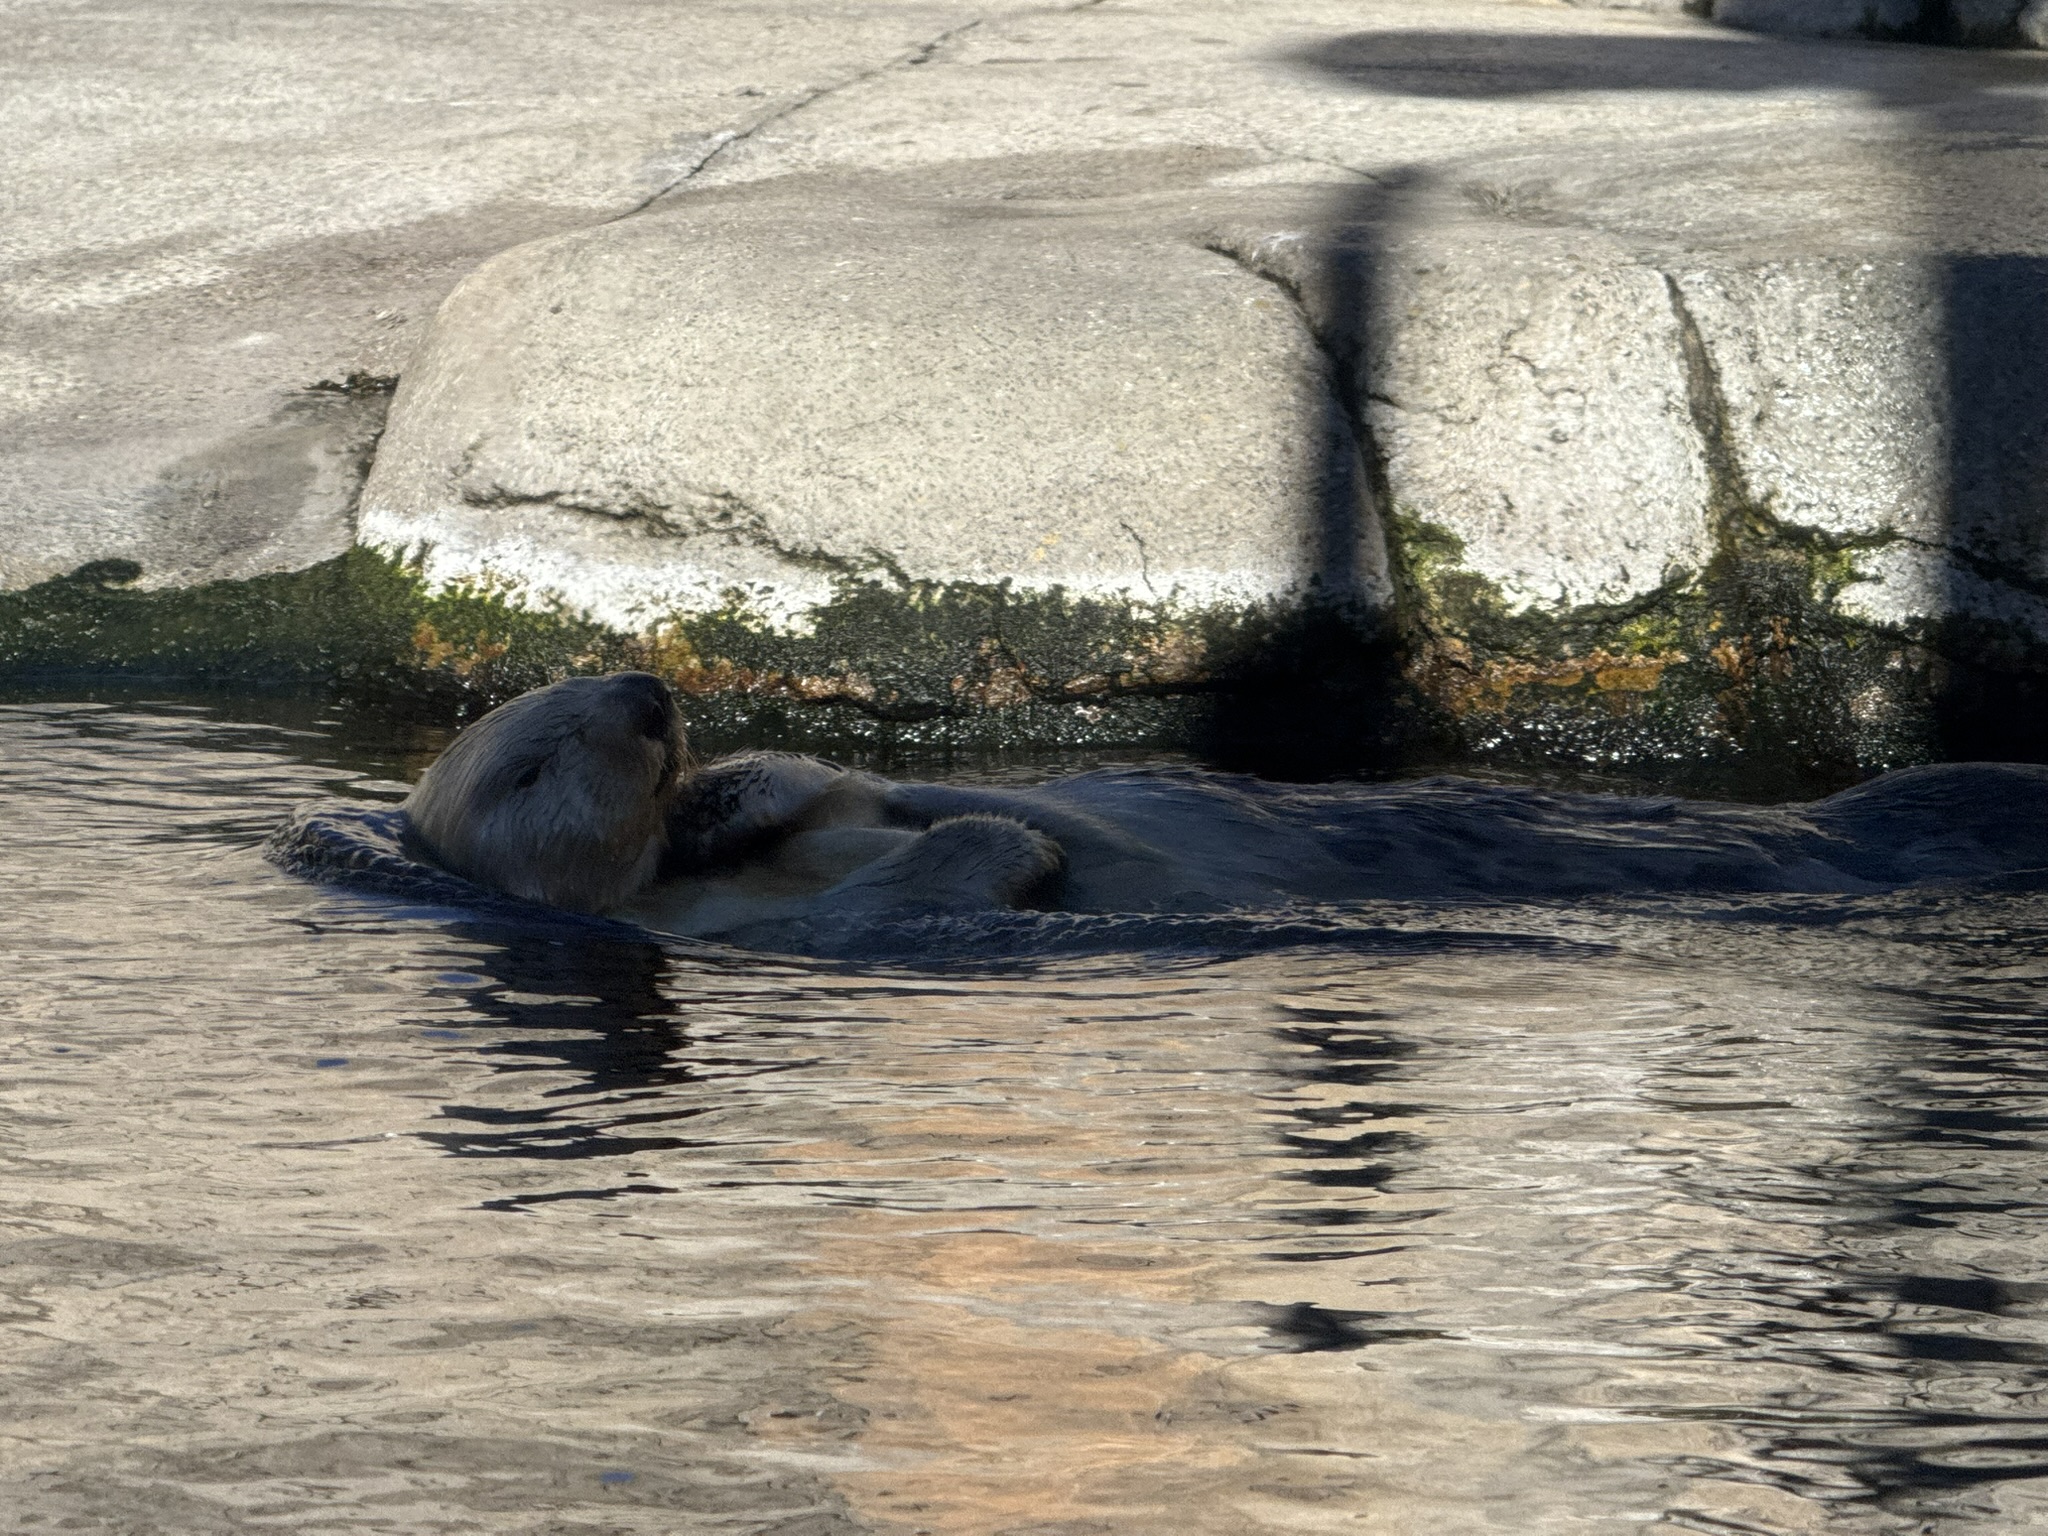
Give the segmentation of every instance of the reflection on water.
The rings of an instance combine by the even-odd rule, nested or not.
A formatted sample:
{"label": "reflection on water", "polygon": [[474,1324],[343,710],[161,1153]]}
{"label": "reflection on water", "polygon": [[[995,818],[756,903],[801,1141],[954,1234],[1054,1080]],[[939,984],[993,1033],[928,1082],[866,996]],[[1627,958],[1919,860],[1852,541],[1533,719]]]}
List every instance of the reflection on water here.
{"label": "reflection on water", "polygon": [[2048,899],[2023,893],[1377,911],[1401,946],[1045,961],[995,970],[887,973],[520,930],[298,884],[261,862],[258,843],[291,803],[325,794],[389,799],[416,758],[312,718],[265,727],[165,705],[17,705],[0,710],[0,812],[7,834],[0,1264],[0,1502],[12,1529],[1012,1533],[1985,1531],[2048,1528],[2048,1109],[2041,1100]]}

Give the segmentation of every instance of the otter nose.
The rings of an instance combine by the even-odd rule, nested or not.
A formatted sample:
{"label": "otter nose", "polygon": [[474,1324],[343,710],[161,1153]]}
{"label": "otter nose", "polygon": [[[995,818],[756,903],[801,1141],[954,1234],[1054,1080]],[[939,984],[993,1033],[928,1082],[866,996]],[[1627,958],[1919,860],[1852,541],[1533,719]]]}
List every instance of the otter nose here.
{"label": "otter nose", "polygon": [[651,674],[643,672],[625,672],[613,676],[606,681],[632,706],[641,733],[654,740],[667,741],[675,734],[678,714],[673,692],[665,682]]}

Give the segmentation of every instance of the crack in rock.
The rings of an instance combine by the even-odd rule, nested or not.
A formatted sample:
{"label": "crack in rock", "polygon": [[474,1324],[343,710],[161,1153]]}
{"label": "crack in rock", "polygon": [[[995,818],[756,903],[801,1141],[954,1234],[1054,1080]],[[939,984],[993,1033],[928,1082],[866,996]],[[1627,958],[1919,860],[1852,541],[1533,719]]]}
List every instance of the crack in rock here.
{"label": "crack in rock", "polygon": [[[1883,545],[1902,544],[1952,561],[1978,578],[2044,600],[2048,600],[2048,579],[2015,569],[1996,557],[1959,544],[1933,541],[1896,533],[1882,540]],[[1870,547],[1877,547],[1880,541],[1873,539]]]}
{"label": "crack in rock", "polygon": [[1732,440],[1733,414],[1708,344],[1675,276],[1660,270],[1679,332],[1690,412],[1709,479],[1709,510],[1718,546],[1727,554],[1746,543],[1758,541],[1834,554],[1904,545],[1949,561],[1980,578],[2038,598],[2048,598],[2048,580],[2015,569],[1999,559],[1955,542],[1915,537],[1893,527],[1843,533],[1785,521],[1772,514],[1768,499],[1755,494]]}
{"label": "crack in rock", "polygon": [[1144,539],[1128,520],[1120,520],[1119,525],[1135,544],[1139,556],[1141,581],[1149,595],[1157,601],[1158,596],[1151,577],[1149,551]]}
{"label": "crack in rock", "polygon": [[1762,512],[1732,441],[1731,415],[1718,368],[1677,279],[1672,273],[1659,269],[1678,331],[1688,410],[1708,482],[1708,506],[1715,543],[1727,550],[1746,524]]}
{"label": "crack in rock", "polygon": [[[814,88],[742,128],[714,132],[700,156],[639,203],[603,223],[615,222],[641,214],[689,183],[734,146],[745,143],[770,126],[790,118],[818,102],[904,68],[927,64],[949,43],[982,26],[996,13],[986,13],[947,29],[922,42],[905,53],[840,80]],[[1082,0],[1077,4],[1052,9],[1050,15],[1074,14],[1095,8],[1106,0]]]}
{"label": "crack in rock", "polygon": [[621,502],[572,491],[524,493],[494,485],[480,489],[465,488],[459,493],[464,504],[484,509],[546,508],[601,517],[622,524],[637,524],[654,537],[679,540],[698,538],[720,539],[730,545],[756,548],[797,569],[857,578],[879,573],[900,577],[893,561],[880,551],[869,551],[865,558],[836,555],[816,546],[800,548],[778,537],[770,530],[766,513],[743,497],[726,490],[691,488],[687,492],[696,505],[682,506],[639,498]]}
{"label": "crack in rock", "polygon": [[1387,474],[1387,459],[1364,406],[1367,400],[1377,398],[1361,387],[1356,342],[1329,337],[1318,323],[1301,288],[1290,274],[1263,261],[1258,245],[1246,251],[1220,235],[1203,242],[1203,248],[1282,292],[1323,361],[1330,394],[1346,423],[1362,458],[1370,498],[1375,508],[1390,508],[1393,504]]}

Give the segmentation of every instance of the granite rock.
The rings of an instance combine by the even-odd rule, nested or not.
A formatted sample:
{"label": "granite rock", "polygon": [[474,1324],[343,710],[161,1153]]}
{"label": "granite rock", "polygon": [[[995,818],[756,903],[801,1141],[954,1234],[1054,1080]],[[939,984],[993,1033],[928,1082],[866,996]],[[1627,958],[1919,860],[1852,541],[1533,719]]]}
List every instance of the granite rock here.
{"label": "granite rock", "polygon": [[[693,197],[653,215],[524,247],[485,265],[451,296],[401,387],[363,504],[363,540],[423,556],[434,579],[486,578],[630,627],[735,601],[778,622],[795,622],[848,574],[1064,588],[1068,593],[1198,605],[1319,592],[1379,605],[1386,593],[1385,556],[1348,425],[1314,338],[1286,294],[1200,242],[1180,199],[1156,191],[1081,199],[1001,195],[1059,168],[1005,163],[956,169],[950,179],[841,176],[755,183]],[[1161,155],[1078,178],[1101,193],[1115,174],[1154,188],[1216,171],[1216,157]]]}
{"label": "granite rock", "polygon": [[[323,9],[187,31],[202,67],[179,72],[135,34],[93,51],[65,12],[40,13],[10,103],[38,218],[11,227],[0,395],[10,406],[0,578],[17,585],[100,556],[132,557],[162,583],[306,563],[351,537],[352,477],[379,425],[381,379],[405,375],[361,513],[364,538],[427,553],[438,577],[498,575],[625,622],[734,591],[788,617],[858,569],[1210,600],[1330,587],[1373,598],[1384,589],[1350,439],[1392,514],[1444,530],[1505,603],[1551,610],[1636,601],[1715,558],[1736,515],[1855,557],[1848,606],[1891,622],[1950,612],[2003,616],[2048,637],[2042,325],[2048,256],[2037,150],[2048,86],[2032,53],[1871,46],[1741,32],[1686,13],[1481,0],[1124,0],[1059,8],[851,3],[791,16],[739,3],[678,17],[622,1],[585,29],[552,12],[391,6],[392,35],[364,38]],[[35,128],[81,80],[129,90],[98,147]],[[201,133],[176,154],[147,138],[167,119],[235,125],[254,149]],[[110,196],[63,200],[101,155]],[[1723,0],[1717,18],[1764,24],[1764,0]]]}

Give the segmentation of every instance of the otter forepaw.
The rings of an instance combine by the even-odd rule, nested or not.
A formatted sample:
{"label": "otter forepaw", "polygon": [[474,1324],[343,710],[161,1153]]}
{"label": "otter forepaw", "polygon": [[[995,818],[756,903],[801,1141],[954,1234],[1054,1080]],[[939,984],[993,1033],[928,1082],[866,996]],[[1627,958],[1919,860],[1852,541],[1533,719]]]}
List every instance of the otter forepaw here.
{"label": "otter forepaw", "polygon": [[803,813],[829,791],[859,777],[818,758],[778,752],[753,752],[714,761],[686,779],[667,815],[668,849],[659,872],[665,878],[733,865],[785,836]]}
{"label": "otter forepaw", "polygon": [[818,897],[822,904],[871,910],[880,907],[937,908],[955,911],[1052,904],[1067,866],[1064,852],[1056,841],[1019,822],[998,816],[970,815],[939,821],[897,851],[866,865]]}

